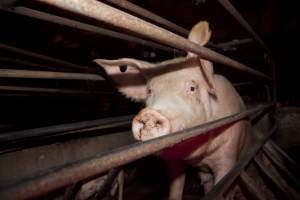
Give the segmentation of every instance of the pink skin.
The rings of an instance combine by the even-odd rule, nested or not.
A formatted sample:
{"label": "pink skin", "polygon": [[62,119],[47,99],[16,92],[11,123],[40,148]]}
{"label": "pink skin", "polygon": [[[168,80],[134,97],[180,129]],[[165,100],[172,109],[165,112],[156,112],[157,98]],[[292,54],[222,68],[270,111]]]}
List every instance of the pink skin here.
{"label": "pink skin", "polygon": [[[187,57],[183,59],[175,59],[156,64],[153,64],[133,59],[105,60],[99,59],[95,61],[102,66],[106,72],[112,79],[122,93],[136,101],[142,101],[146,102],[146,107],[137,114],[132,123],[132,131],[135,139],[143,141],[158,137],[188,128],[214,120],[240,112],[244,109],[244,105],[240,97],[229,81],[223,76],[214,74],[212,63],[202,59],[189,52]],[[207,143],[203,144],[203,138],[200,136],[160,152],[160,156],[168,161],[167,165],[170,178],[170,192],[169,199],[178,200],[182,198],[185,176],[184,170],[186,164],[197,166],[200,171],[199,175],[207,192],[233,167],[239,155],[240,150],[245,142],[246,130],[247,121],[240,121],[215,131],[218,136]],[[199,22],[192,30],[188,39],[202,45],[207,43],[210,37],[210,31],[206,22]],[[127,71],[120,72],[119,65],[127,65]],[[158,65],[162,69],[158,72],[148,71]]]}

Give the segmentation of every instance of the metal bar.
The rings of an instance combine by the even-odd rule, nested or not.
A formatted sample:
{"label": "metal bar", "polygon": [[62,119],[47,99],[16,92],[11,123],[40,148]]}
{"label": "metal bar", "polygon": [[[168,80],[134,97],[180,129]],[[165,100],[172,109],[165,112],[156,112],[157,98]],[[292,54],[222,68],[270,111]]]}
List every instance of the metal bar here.
{"label": "metal bar", "polygon": [[298,173],[300,170],[300,169],[296,162],[284,151],[272,140],[268,141],[268,142],[274,149],[277,153],[278,153],[293,166],[293,168],[297,169]]}
{"label": "metal bar", "polygon": [[15,86],[4,86],[0,85],[0,91],[10,91],[23,92],[42,93],[54,93],[55,95],[60,94],[74,94],[79,95],[94,94],[98,94],[109,95],[114,93],[105,92],[93,91],[86,90],[88,91],[82,90],[76,90],[64,89],[46,88],[29,87]]}
{"label": "metal bar", "polygon": [[116,168],[111,169],[107,175],[107,176],[103,184],[99,189],[97,192],[97,199],[104,199],[105,196],[109,191],[110,190],[113,183],[115,181],[121,170],[122,169],[118,167]]}
{"label": "metal bar", "polygon": [[236,163],[235,167],[228,172],[226,176],[217,183],[209,193],[204,196],[201,200],[219,199],[222,195],[231,185],[234,181],[240,174],[241,172],[248,164],[253,158],[263,145],[275,131],[277,127],[275,126],[274,126],[271,131],[266,134],[257,142],[253,145],[250,151],[248,151],[246,155],[241,160]]}
{"label": "metal bar", "polygon": [[262,191],[257,187],[255,181],[244,171],[243,170],[240,174],[240,179],[241,177],[242,182],[247,188],[250,193],[256,198],[254,199],[261,200],[266,200],[266,198],[262,195]]}
{"label": "metal bar", "polygon": [[249,81],[247,82],[233,83],[233,86],[236,87],[241,87],[250,85],[254,85],[256,83],[254,82]]}
{"label": "metal bar", "polygon": [[298,189],[300,189],[300,185],[296,178],[294,176],[287,168],[285,165],[283,160],[281,160],[277,153],[267,144],[269,143],[266,143],[263,148],[263,151],[272,163],[280,169],[285,175],[286,176],[295,184]]}
{"label": "metal bar", "polygon": [[236,46],[238,46],[246,44],[253,42],[253,40],[249,38],[244,38],[246,39],[236,39],[229,42],[220,43],[216,44],[210,43],[210,47],[214,48],[221,49],[224,51],[232,50],[236,50]]}
{"label": "metal bar", "polygon": [[142,36],[182,50],[195,53],[205,59],[213,61],[239,70],[244,71],[257,76],[268,80],[272,80],[272,78],[262,73],[236,61],[223,55],[209,49],[205,47],[199,45],[173,33],[150,23],[124,12],[107,5],[101,2],[94,0],[38,0],[36,1],[47,3],[51,5],[55,6],[89,17],[93,18],[97,20],[103,21],[110,24],[139,34]]}
{"label": "metal bar", "polygon": [[152,12],[149,11],[126,0],[104,0],[106,1],[116,5],[138,15],[164,26],[164,27],[181,34],[182,35],[186,37],[189,33],[190,32],[186,29],[177,25],[176,24],[157,15]]}
{"label": "metal bar", "polygon": [[289,199],[293,199],[297,200],[300,199],[300,195],[283,180],[278,173],[274,167],[270,164],[267,165],[262,162],[263,161],[256,157],[254,159],[255,162],[258,166],[269,179],[280,189],[282,193],[284,193],[287,198]]}
{"label": "metal bar", "polygon": [[120,33],[99,27],[80,22],[73,20],[54,15],[43,12],[37,11],[29,8],[23,7],[17,7],[12,10],[8,10],[11,12],[15,12],[14,13],[23,15],[42,20],[49,22],[58,24],[74,28],[107,36],[123,40],[141,44],[142,45],[148,46],[169,52],[175,53],[179,53],[181,52],[176,49],[175,49],[165,46],[149,41],[121,33]]}
{"label": "metal bar", "polygon": [[31,138],[44,137],[49,136],[53,134],[56,134],[71,131],[75,131],[81,129],[86,129],[90,128],[97,127],[97,129],[103,128],[110,127],[114,126],[114,124],[118,125],[123,122],[127,122],[127,123],[131,120],[133,116],[129,115],[130,116],[114,117],[108,118],[95,120],[85,121],[80,122],[57,125],[56,125],[44,127],[25,130],[5,133],[1,133],[0,136],[0,144],[3,145],[12,144],[17,142],[21,140],[27,140]]}
{"label": "metal bar", "polygon": [[249,24],[242,16],[232,4],[227,0],[218,0],[221,5],[232,15],[245,30],[258,42],[267,53],[271,53],[270,52],[267,46],[258,35],[252,28]]}
{"label": "metal bar", "polygon": [[64,70],[60,68],[50,67],[52,66],[47,66],[43,64],[39,64],[26,61],[22,60],[20,60],[13,58],[8,58],[0,57],[0,62],[7,62],[20,65],[24,65],[28,67],[33,67],[43,69],[48,69],[55,70],[64,71]]}
{"label": "metal bar", "polygon": [[0,49],[2,49],[10,51],[24,55],[39,59],[50,62],[58,64],[69,68],[74,69],[87,70],[87,67],[80,66],[75,64],[64,61],[54,58],[39,54],[29,51],[21,49],[8,45],[1,43],[0,44]]}
{"label": "metal bar", "polygon": [[24,78],[43,79],[54,79],[73,80],[84,80],[97,81],[101,81],[105,79],[100,76],[101,75],[95,74],[81,73],[61,72],[46,71],[26,70],[4,69],[0,69],[0,77],[5,78]]}
{"label": "metal bar", "polygon": [[31,177],[17,184],[11,185],[0,189],[0,195],[1,199],[27,199],[37,197],[57,189],[88,178],[106,171],[114,167],[117,167],[141,158],[152,154],[166,148],[171,147],[179,143],[195,137],[201,134],[203,139],[202,144],[203,144],[217,136],[217,133],[210,131],[245,118],[262,110],[270,108],[274,104],[269,104],[267,105],[258,107],[211,122],[178,132],[144,142],[139,142],[116,149],[111,152],[98,154],[90,158],[66,165],[59,167],[61,168],[52,169],[37,177]]}

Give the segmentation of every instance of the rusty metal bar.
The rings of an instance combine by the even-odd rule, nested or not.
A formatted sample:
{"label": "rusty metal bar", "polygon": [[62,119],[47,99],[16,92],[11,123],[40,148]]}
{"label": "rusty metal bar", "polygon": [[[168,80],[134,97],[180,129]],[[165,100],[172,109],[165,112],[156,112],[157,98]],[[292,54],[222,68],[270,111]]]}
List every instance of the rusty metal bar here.
{"label": "rusty metal bar", "polygon": [[300,172],[300,168],[299,167],[293,159],[284,151],[272,140],[268,141],[268,142],[276,152],[280,154],[282,157],[283,158],[289,162],[289,164],[291,164],[295,170],[296,168],[298,172]]}
{"label": "rusty metal bar", "polygon": [[300,199],[300,195],[291,187],[290,187],[286,181],[284,181],[275,168],[270,164],[266,165],[262,160],[256,157],[254,159],[255,162],[258,166],[263,172],[281,191],[288,199],[292,199],[296,200]]}
{"label": "rusty metal bar", "polygon": [[277,129],[276,125],[275,125],[270,132],[267,133],[261,138],[259,142],[255,143],[252,147],[250,151],[248,151],[246,155],[241,160],[236,163],[235,167],[228,172],[226,176],[217,183],[209,193],[204,196],[201,200],[219,199],[223,194],[231,185],[234,181],[240,174],[242,171],[248,164],[253,158],[263,145],[275,131]]}
{"label": "rusty metal bar", "polygon": [[0,91],[12,91],[21,92],[40,93],[52,93],[56,95],[59,94],[70,94],[70,95],[74,94],[79,95],[98,94],[102,94],[107,95],[112,94],[114,93],[94,91],[84,90],[78,90],[62,89],[48,88],[44,88],[30,87],[16,86],[0,85]]}
{"label": "rusty metal bar", "polygon": [[250,193],[256,198],[254,199],[261,200],[266,200],[266,198],[262,195],[262,191],[258,188],[254,180],[244,171],[243,170],[240,174],[240,177],[242,181],[242,185],[243,183],[247,188]]}
{"label": "rusty metal bar", "polygon": [[98,128],[96,129],[112,127],[127,124],[129,124],[133,116],[129,115],[130,116],[115,117],[86,121],[57,125],[31,129],[11,132],[5,133],[1,133],[0,136],[0,146],[3,146],[8,144],[12,144],[16,143],[20,141],[29,140],[33,138],[44,137],[49,136],[53,134],[59,134],[57,133],[68,134],[65,132],[78,131],[81,129],[83,129]]}
{"label": "rusty metal bar", "polygon": [[189,33],[190,32],[186,29],[177,25],[176,24],[157,15],[152,12],[149,11],[126,0],[104,0],[125,9],[145,18],[164,26],[166,28],[170,29],[170,30],[178,33],[186,37]]}
{"label": "rusty metal bar", "polygon": [[232,15],[245,30],[258,42],[267,53],[271,53],[270,52],[267,46],[258,35],[252,28],[249,24],[242,16],[232,4],[227,0],[218,0],[221,5]]}
{"label": "rusty metal bar", "polygon": [[58,64],[72,69],[87,70],[87,67],[80,66],[75,64],[64,61],[54,58],[39,54],[29,51],[21,49],[8,45],[1,43],[0,44],[0,49],[2,49],[14,52],[20,54],[32,57],[38,59],[39,59],[50,62]]}
{"label": "rusty metal bar", "polygon": [[37,197],[57,189],[91,177],[106,171],[114,167],[117,167],[141,158],[152,154],[166,148],[171,147],[179,143],[203,134],[203,144],[209,140],[217,136],[213,130],[245,118],[260,111],[268,109],[275,104],[269,104],[267,105],[261,106],[214,121],[175,133],[144,142],[140,142],[117,149],[111,152],[98,154],[88,159],[83,160],[48,171],[37,177],[31,177],[17,184],[11,185],[0,189],[0,198],[4,200],[9,199],[25,199]]}
{"label": "rusty metal bar", "polygon": [[103,21],[110,24],[139,34],[142,36],[185,51],[192,52],[197,54],[203,58],[209,60],[246,72],[268,80],[272,80],[272,78],[262,73],[236,61],[232,59],[209,49],[205,47],[201,46],[173,33],[150,23],[124,12],[107,5],[101,2],[94,0],[38,0],[36,1],[47,3],[54,6],[64,9],[89,17],[93,18],[97,20]]}
{"label": "rusty metal bar", "polygon": [[58,24],[74,28],[107,36],[123,40],[141,44],[142,45],[148,46],[169,52],[174,53],[179,53],[181,52],[176,49],[175,49],[165,46],[149,41],[125,34],[113,31],[92,25],[91,25],[73,20],[54,15],[24,7],[17,7],[8,11],[12,12],[37,19],[43,20],[49,22]]}
{"label": "rusty metal bar", "polygon": [[255,82],[247,81],[249,82],[247,82],[233,83],[233,86],[236,87],[241,87],[255,84]]}
{"label": "rusty metal bar", "polygon": [[8,58],[0,57],[0,62],[7,62],[19,65],[24,65],[28,67],[32,67],[42,69],[48,69],[55,70],[64,71],[64,69],[56,67],[57,68],[49,66],[48,66],[44,64],[39,64],[31,62],[26,61],[13,58]]}
{"label": "rusty metal bar", "polygon": [[235,39],[229,42],[220,43],[216,44],[210,43],[210,45],[209,46],[213,48],[222,49],[224,51],[232,50],[236,50],[236,46],[238,46],[246,44],[253,42],[253,40],[249,38],[244,38],[246,39]]}
{"label": "rusty metal bar", "polygon": [[280,169],[280,171],[284,173],[286,177],[292,181],[298,189],[300,189],[300,185],[296,178],[294,176],[286,166],[283,160],[282,161],[276,152],[274,152],[274,151],[268,143],[266,143],[263,148],[263,151],[271,162],[279,169]]}
{"label": "rusty metal bar", "polygon": [[100,76],[101,75],[95,74],[81,73],[63,72],[43,71],[29,70],[25,70],[5,69],[0,69],[0,77],[3,78],[23,78],[42,79],[54,79],[73,80],[83,80],[98,81],[102,81],[105,79]]}

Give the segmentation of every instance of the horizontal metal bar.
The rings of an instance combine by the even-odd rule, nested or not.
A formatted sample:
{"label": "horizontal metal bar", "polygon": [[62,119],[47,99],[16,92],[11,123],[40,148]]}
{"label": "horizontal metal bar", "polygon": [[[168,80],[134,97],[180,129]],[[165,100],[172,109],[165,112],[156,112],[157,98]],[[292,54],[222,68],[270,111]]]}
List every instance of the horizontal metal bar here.
{"label": "horizontal metal bar", "polygon": [[149,11],[126,0],[104,0],[106,1],[116,5],[138,15],[164,26],[169,29],[178,33],[179,33],[184,36],[187,36],[189,32],[188,30],[184,28],[179,26],[172,22],[163,18],[158,15],[154,14],[154,13]]}
{"label": "horizontal metal bar", "polygon": [[180,51],[176,49],[175,49],[165,46],[149,41],[145,40],[132,36],[126,34],[120,33],[99,27],[95,26],[69,19],[39,11],[24,7],[17,7],[9,11],[26,16],[42,20],[49,22],[58,24],[78,29],[103,35],[123,40],[141,44],[142,45],[148,46],[169,52],[176,53],[180,53]]}
{"label": "horizontal metal bar", "polygon": [[240,174],[242,171],[254,157],[258,151],[259,151],[262,146],[276,130],[277,126],[276,125],[267,133],[257,142],[256,142],[242,159],[236,163],[235,167],[230,170],[225,177],[220,180],[213,188],[209,193],[204,196],[201,200],[206,200],[219,199],[227,190],[235,180]]}
{"label": "horizontal metal bar", "polygon": [[52,93],[56,95],[59,94],[74,94],[78,95],[97,94],[102,94],[107,95],[112,94],[114,93],[106,92],[93,91],[85,90],[76,90],[64,89],[46,88],[30,87],[16,86],[0,85],[0,91],[12,91],[21,92],[40,93]]}
{"label": "horizontal metal bar", "polygon": [[0,62],[6,62],[19,65],[25,65],[27,67],[32,67],[42,69],[48,69],[55,70],[64,71],[65,69],[57,67],[54,67],[48,66],[44,64],[39,64],[31,62],[26,61],[13,58],[8,58],[0,57]]}
{"label": "horizontal metal bar", "polygon": [[248,38],[244,38],[246,39],[236,39],[229,42],[220,43],[216,44],[210,43],[210,47],[214,48],[221,49],[224,51],[232,50],[236,50],[236,47],[242,45],[247,44],[253,42],[253,40]]}
{"label": "horizontal metal bar", "polygon": [[111,169],[111,168],[120,166],[141,158],[152,154],[166,148],[171,147],[179,143],[203,134],[203,144],[209,140],[217,136],[212,130],[219,128],[230,123],[232,123],[245,118],[256,113],[269,108],[275,104],[268,104],[270,105],[261,106],[211,122],[178,132],[144,142],[139,142],[116,149],[111,152],[98,154],[88,159],[65,165],[60,168],[50,170],[44,174],[37,177],[32,177],[17,184],[5,187],[0,189],[0,195],[1,199],[24,199],[33,198],[57,189],[74,183],[78,181],[83,180]]}
{"label": "horizontal metal bar", "polygon": [[54,6],[64,9],[89,17],[93,18],[97,20],[103,21],[117,27],[137,33],[144,37],[148,38],[179,49],[197,54],[203,58],[209,60],[249,73],[268,80],[272,80],[272,78],[262,73],[236,61],[228,57],[222,55],[205,47],[199,45],[173,33],[136,17],[95,0],[38,0],[36,1],[47,3]]}
{"label": "horizontal metal bar", "polygon": [[236,87],[240,87],[244,86],[253,85],[257,83],[249,81],[247,82],[233,83],[233,86]]}
{"label": "horizontal metal bar", "polygon": [[242,16],[232,4],[227,0],[218,0],[221,5],[232,15],[245,30],[258,42],[267,53],[271,53],[270,52],[267,46],[258,35],[252,28],[249,24]]}
{"label": "horizontal metal bar", "polygon": [[124,122],[128,123],[133,117],[132,115],[128,115],[130,116],[115,117],[95,120],[85,121],[78,122],[58,125],[49,126],[45,127],[31,129],[11,132],[3,133],[0,134],[0,146],[6,144],[11,144],[19,142],[21,140],[29,140],[32,138],[51,136],[53,134],[63,133],[64,132],[77,131],[81,129],[95,128],[99,129],[101,127],[111,127],[115,124],[119,125],[119,123]]}
{"label": "horizontal metal bar", "polygon": [[26,50],[25,50],[8,45],[1,43],[0,44],[0,49],[2,49],[14,52],[20,54],[32,57],[38,59],[39,59],[50,62],[55,63],[59,65],[73,69],[85,70],[86,72],[87,68],[88,67],[81,66],[71,63],[54,58],[47,56],[39,54]]}
{"label": "horizontal metal bar", "polygon": [[80,73],[62,72],[45,71],[27,70],[4,69],[0,69],[0,77],[3,78],[24,78],[43,79],[55,79],[74,80],[84,80],[99,81],[103,81],[104,79],[103,77],[97,74]]}

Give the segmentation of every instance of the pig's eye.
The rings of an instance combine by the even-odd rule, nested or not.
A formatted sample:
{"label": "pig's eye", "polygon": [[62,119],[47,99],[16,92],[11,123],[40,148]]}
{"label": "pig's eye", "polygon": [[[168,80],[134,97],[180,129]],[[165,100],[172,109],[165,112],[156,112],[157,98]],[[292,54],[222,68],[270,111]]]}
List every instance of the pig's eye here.
{"label": "pig's eye", "polygon": [[151,96],[153,92],[152,89],[148,88],[147,89],[147,94],[149,98]]}
{"label": "pig's eye", "polygon": [[119,66],[120,72],[126,72],[127,70],[127,65],[121,65]]}
{"label": "pig's eye", "polygon": [[196,88],[195,86],[191,86],[190,89],[191,92],[193,92],[197,89]]}
{"label": "pig's eye", "polygon": [[194,81],[190,81],[186,82],[186,87],[185,85],[186,91],[186,92],[191,94],[196,92],[198,88],[198,86],[196,82]]}

